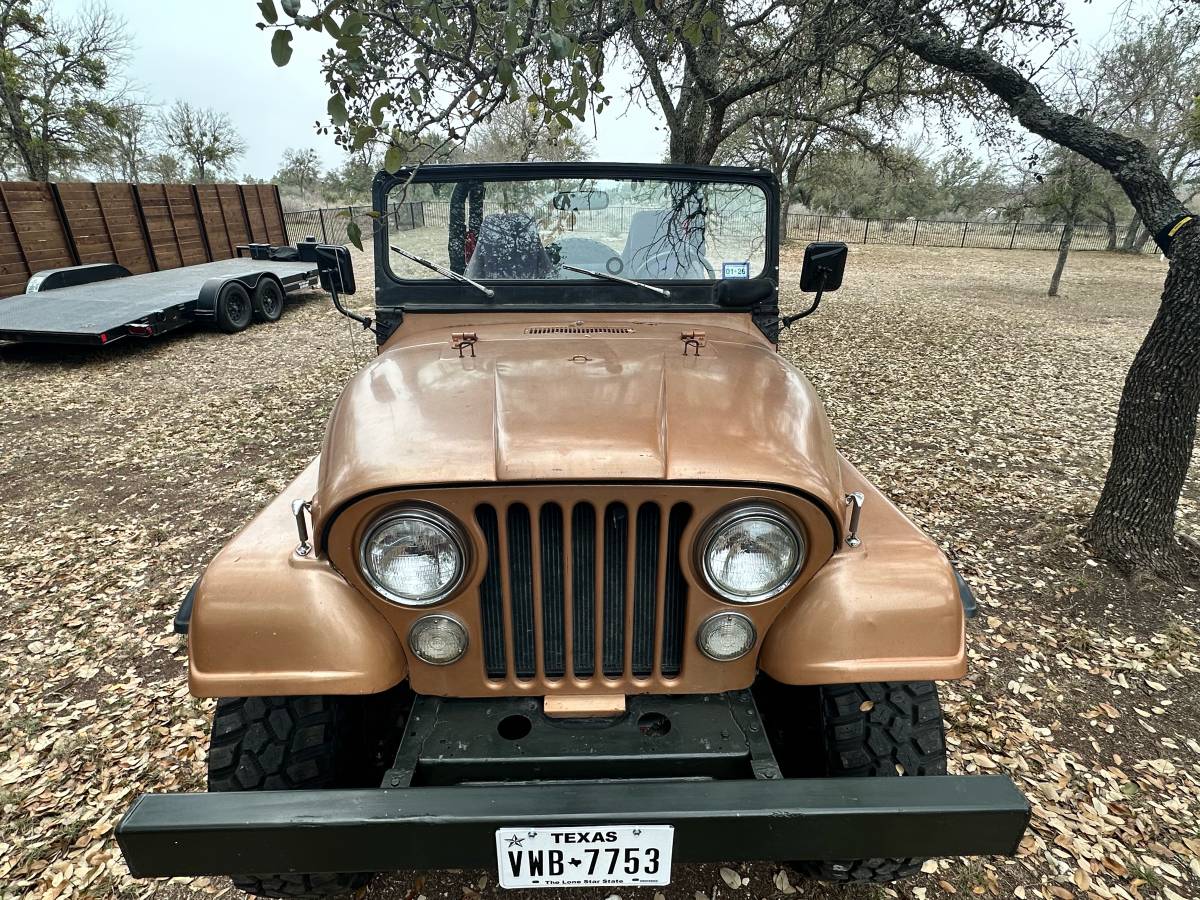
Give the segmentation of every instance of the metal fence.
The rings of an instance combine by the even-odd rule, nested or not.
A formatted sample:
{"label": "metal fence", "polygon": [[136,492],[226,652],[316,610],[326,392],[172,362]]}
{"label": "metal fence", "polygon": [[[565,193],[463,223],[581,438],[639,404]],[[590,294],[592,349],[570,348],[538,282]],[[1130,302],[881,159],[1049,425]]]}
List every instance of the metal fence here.
{"label": "metal fence", "polygon": [[[1066,225],[1058,223],[944,221],[913,219],[863,218],[817,214],[788,213],[785,239],[800,241],[840,240],[848,243],[989,249],[1058,250]],[[370,234],[373,219],[369,205],[284,212],[284,221],[289,243],[313,236],[326,243],[348,244],[347,225],[357,221],[364,235]],[[392,204],[388,212],[389,228],[396,231],[448,224],[449,203],[434,201],[412,201]],[[1115,250],[1127,227],[1123,225],[1116,229],[1117,240],[1104,224],[1075,225],[1070,245],[1071,250]],[[611,207],[581,214],[588,222],[579,222],[579,229],[609,231],[617,235],[628,233],[630,219],[641,207]],[[735,236],[746,232],[746,223],[740,215],[736,221],[714,223],[716,232]],[[1156,251],[1151,242],[1143,249]]]}
{"label": "metal fence", "polygon": [[[371,206],[346,206],[338,207],[284,212],[284,220],[288,242],[293,243],[312,236],[324,243],[349,244],[348,227],[351,222],[358,223],[365,241],[370,232],[373,221]],[[440,221],[426,219],[426,203],[419,201],[391,204],[388,212],[389,226],[393,231],[406,231],[434,224],[444,224],[444,218]]]}
{"label": "metal fence", "polygon": [[[790,213],[787,218],[787,239],[801,241],[838,240],[850,243],[990,249],[1058,250],[1066,225],[1059,223],[942,221],[913,219],[881,219]],[[1072,250],[1116,250],[1126,229],[1124,225],[1116,229],[1116,238],[1105,225],[1075,225],[1070,244]]]}

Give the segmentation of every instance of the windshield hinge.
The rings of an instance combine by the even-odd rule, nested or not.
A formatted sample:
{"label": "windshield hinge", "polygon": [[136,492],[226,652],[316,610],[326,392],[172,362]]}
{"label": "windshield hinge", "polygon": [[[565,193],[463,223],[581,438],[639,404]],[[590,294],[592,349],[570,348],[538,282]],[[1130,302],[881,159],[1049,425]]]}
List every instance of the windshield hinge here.
{"label": "windshield hinge", "polygon": [[470,350],[470,357],[475,357],[474,345],[478,340],[478,336],[476,332],[452,332],[451,337],[451,347],[459,352],[459,358],[463,358],[466,350]]}
{"label": "windshield hinge", "polygon": [[689,348],[694,348],[694,356],[699,356],[701,348],[706,347],[706,332],[698,330],[681,332],[680,338],[683,343],[683,355],[687,356]]}

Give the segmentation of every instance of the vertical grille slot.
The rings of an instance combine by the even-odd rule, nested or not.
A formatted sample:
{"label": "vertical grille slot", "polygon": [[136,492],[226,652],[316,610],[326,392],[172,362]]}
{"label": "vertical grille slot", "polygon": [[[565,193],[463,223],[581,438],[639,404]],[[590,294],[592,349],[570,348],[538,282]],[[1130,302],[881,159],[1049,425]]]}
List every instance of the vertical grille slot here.
{"label": "vertical grille slot", "polygon": [[[521,502],[507,507],[481,503],[474,512],[488,552],[479,592],[484,668],[489,680],[559,679],[572,675],[577,679],[678,677],[684,657],[687,589],[680,558],[680,542],[693,510],[684,502],[667,508],[649,500],[640,504],[616,501],[599,508],[586,501],[569,506],[550,501],[532,509]],[[540,613],[542,669],[538,670],[537,622]]]}
{"label": "vertical grille slot", "polygon": [[559,504],[546,504],[541,508],[539,520],[540,541],[543,632],[544,674],[550,678],[562,678],[565,674],[565,634],[564,619],[565,585],[564,579],[563,514]]}
{"label": "vertical grille slot", "polygon": [[535,651],[532,542],[530,515],[528,508],[520,503],[509,507],[507,514],[509,582],[511,599],[514,665],[514,671],[518,679],[529,680],[535,676]]}
{"label": "vertical grille slot", "polygon": [[632,653],[631,672],[636,677],[649,677],[653,672],[656,617],[656,602],[659,560],[658,553],[661,518],[659,507],[652,503],[644,503],[638,510],[636,526],[635,567]]}
{"label": "vertical grille slot", "polygon": [[627,507],[622,503],[610,503],[605,512],[604,525],[603,617],[602,671],[606,677],[620,677],[624,672],[625,619],[628,535],[629,525]]}
{"label": "vertical grille slot", "polygon": [[490,505],[481,505],[476,510],[477,522],[484,536],[487,548],[487,566],[480,587],[481,618],[483,629],[482,641],[486,675],[492,679],[503,679],[506,674],[503,611],[501,584],[499,541],[499,523],[495,508]]}
{"label": "vertical grille slot", "polygon": [[595,674],[595,612],[596,520],[594,507],[589,503],[578,503],[572,511],[572,557],[573,669],[576,677],[589,678]]}
{"label": "vertical grille slot", "polygon": [[664,606],[661,673],[665,677],[674,677],[680,674],[683,653],[686,610],[687,586],[680,563],[679,552],[682,534],[691,516],[691,508],[685,504],[676,504],[670,511],[667,540],[665,591],[663,601]]}

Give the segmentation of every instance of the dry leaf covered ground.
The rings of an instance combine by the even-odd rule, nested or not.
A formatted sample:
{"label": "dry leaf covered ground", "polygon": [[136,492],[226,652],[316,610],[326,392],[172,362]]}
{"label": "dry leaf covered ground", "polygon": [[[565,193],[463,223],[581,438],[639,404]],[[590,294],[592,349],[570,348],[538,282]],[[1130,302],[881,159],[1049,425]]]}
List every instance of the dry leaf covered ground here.
{"label": "dry leaf covered ground", "polygon": [[[784,878],[775,865],[680,867],[665,897],[939,897],[951,894],[1056,898],[1200,898],[1200,653],[1194,588],[1126,584],[1090,559],[1075,535],[1102,479],[1121,380],[1155,307],[1163,267],[1157,260],[1077,253],[1068,267],[1062,300],[1042,296],[1053,258],[1047,253],[855,247],[845,289],[787,336],[782,350],[811,377],[828,406],[843,451],[945,547],[976,588],[985,612],[970,628],[971,675],[943,692],[958,770],[1011,773],[1035,804],[1034,824],[1017,860],[945,861],[908,886],[840,891]],[[186,694],[184,646],[169,630],[179,598],[225,538],[283,486],[317,449],[326,413],[346,378],[371,352],[318,293],[289,305],[281,323],[230,337],[201,331],[94,352],[15,348],[0,353],[0,896],[200,896],[229,890],[222,880],[140,884],[128,878],[110,835],[116,820],[138,791],[201,789],[209,705]],[[369,892],[374,897],[472,898],[498,890],[484,872],[387,877]],[[1184,497],[1181,527],[1197,532],[1195,480]],[[793,247],[786,255],[785,283],[795,284],[800,256]],[[651,891],[621,891],[625,899],[651,900]]]}

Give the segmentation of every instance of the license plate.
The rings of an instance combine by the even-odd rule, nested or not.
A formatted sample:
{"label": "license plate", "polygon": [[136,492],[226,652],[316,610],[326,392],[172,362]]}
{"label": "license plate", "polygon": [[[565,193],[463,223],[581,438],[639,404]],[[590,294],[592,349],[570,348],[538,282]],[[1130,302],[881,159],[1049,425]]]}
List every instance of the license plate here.
{"label": "license plate", "polygon": [[639,885],[669,885],[673,843],[673,825],[596,826],[501,828],[495,832],[500,885],[505,888]]}

